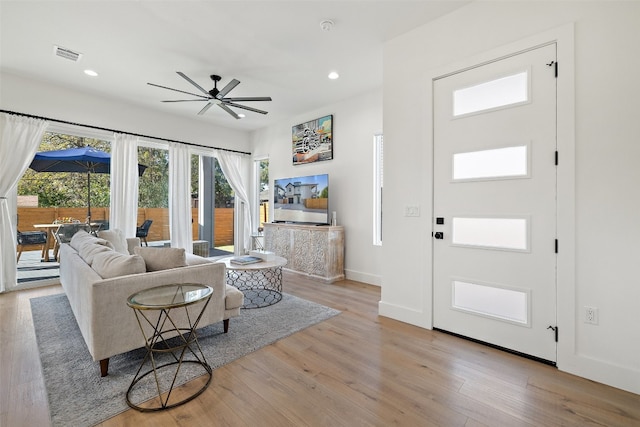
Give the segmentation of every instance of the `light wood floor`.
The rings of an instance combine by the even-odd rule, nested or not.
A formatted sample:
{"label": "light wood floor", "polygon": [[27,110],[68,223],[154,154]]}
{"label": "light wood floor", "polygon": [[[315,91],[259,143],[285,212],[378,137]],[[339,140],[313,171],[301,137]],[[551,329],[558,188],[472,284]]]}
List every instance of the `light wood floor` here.
{"label": "light wood floor", "polygon": [[[390,426],[640,426],[640,396],[625,392],[564,373],[548,366],[441,333],[422,329],[377,316],[380,288],[350,281],[324,285],[285,273],[284,291],[338,309],[342,314],[261,349],[215,371],[211,385],[201,396],[185,405],[162,413],[141,413],[131,410],[104,422],[100,426]],[[60,286],[0,294],[0,426],[46,426],[50,424],[46,397],[34,335],[28,298],[61,292]]]}

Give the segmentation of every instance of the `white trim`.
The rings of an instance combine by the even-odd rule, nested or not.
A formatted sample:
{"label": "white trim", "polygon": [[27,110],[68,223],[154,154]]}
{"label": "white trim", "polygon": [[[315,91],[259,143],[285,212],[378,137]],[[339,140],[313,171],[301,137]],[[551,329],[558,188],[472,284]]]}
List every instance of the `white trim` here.
{"label": "white trim", "polygon": [[384,139],[382,133],[376,133],[373,137],[373,206],[373,246],[382,246],[382,198],[383,176],[383,152]]}

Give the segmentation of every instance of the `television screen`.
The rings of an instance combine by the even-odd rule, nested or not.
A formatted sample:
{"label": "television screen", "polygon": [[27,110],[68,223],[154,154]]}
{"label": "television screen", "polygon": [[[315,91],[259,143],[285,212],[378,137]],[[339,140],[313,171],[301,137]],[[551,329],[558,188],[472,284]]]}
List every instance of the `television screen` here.
{"label": "television screen", "polygon": [[283,222],[313,224],[329,224],[328,195],[328,174],[278,179],[274,180],[274,222]]}

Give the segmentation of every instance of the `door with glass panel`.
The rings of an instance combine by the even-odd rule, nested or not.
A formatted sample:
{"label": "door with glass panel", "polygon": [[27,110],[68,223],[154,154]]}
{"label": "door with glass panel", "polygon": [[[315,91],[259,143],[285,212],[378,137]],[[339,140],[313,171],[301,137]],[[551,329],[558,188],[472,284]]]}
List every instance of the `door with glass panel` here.
{"label": "door with glass panel", "polygon": [[434,80],[434,196],[433,231],[434,327],[553,362],[556,358],[556,131],[556,45],[551,44]]}

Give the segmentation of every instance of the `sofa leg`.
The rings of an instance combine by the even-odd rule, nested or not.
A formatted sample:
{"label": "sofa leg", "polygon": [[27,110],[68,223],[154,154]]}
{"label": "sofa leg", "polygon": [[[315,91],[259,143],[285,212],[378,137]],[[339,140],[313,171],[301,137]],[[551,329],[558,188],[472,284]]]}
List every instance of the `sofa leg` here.
{"label": "sofa leg", "polygon": [[229,319],[224,319],[223,322],[224,329],[224,333],[227,333],[229,328]]}
{"label": "sofa leg", "polygon": [[108,372],[109,358],[104,359],[100,360],[100,365],[101,377],[103,377],[107,376]]}

